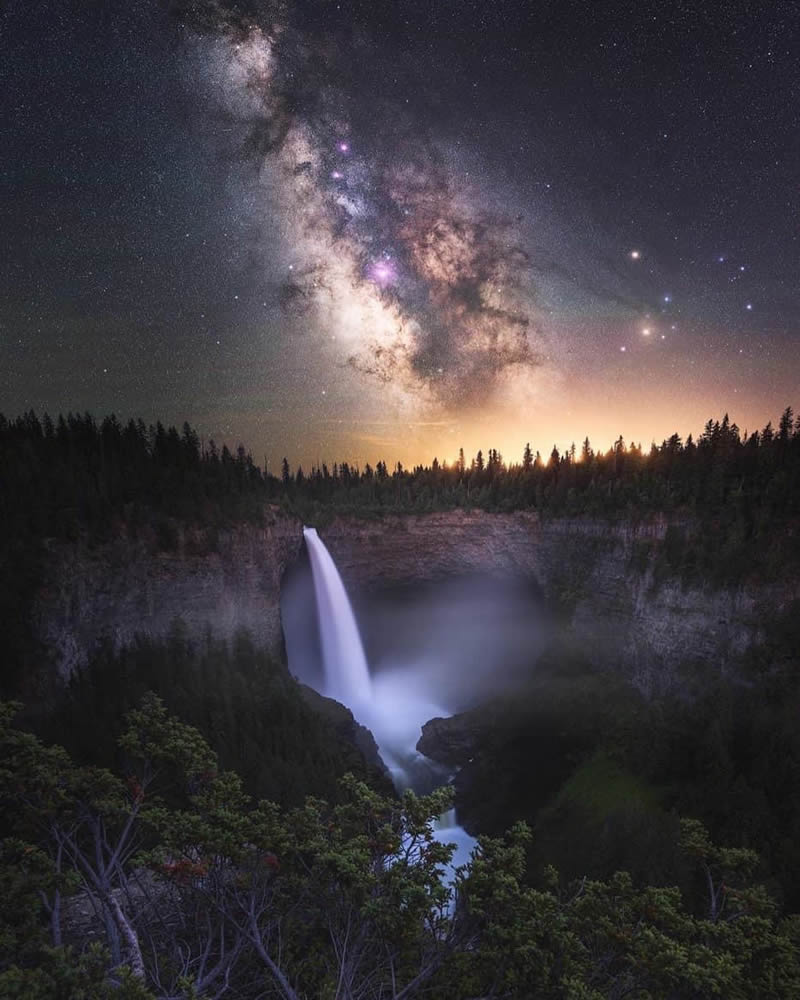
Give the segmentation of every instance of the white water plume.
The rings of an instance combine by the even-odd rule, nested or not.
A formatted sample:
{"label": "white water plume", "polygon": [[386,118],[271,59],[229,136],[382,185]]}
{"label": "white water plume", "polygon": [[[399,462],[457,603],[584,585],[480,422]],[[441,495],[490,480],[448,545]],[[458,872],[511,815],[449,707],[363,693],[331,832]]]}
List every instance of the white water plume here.
{"label": "white water plume", "polygon": [[356,707],[367,704],[371,699],[371,681],[362,643],[350,602],[343,584],[332,558],[314,528],[304,528],[304,535],[310,556],[321,636],[325,678],[325,694],[349,707],[355,713]]}

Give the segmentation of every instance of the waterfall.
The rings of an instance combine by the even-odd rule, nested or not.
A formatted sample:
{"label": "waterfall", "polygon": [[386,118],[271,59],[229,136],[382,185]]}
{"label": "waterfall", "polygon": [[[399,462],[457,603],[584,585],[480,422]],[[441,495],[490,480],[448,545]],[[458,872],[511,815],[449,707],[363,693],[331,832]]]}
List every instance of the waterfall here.
{"label": "waterfall", "polygon": [[455,809],[451,809],[441,815],[435,825],[437,830],[445,830],[456,827],[457,825]]}
{"label": "waterfall", "polygon": [[[347,593],[331,556],[314,528],[305,527],[304,534],[310,558],[320,632],[325,679],[325,694],[348,707],[358,722],[370,729],[377,743],[380,755],[390,772],[398,790],[410,787],[419,792],[429,791],[447,780],[447,771],[415,750],[423,724],[430,719],[450,714],[427,699],[422,686],[408,669],[382,672],[372,681],[358,628]],[[444,814],[436,825],[435,837],[443,842],[457,844],[452,866],[466,862],[476,842],[457,823],[454,809]]]}
{"label": "waterfall", "polygon": [[325,694],[349,707],[355,713],[356,707],[368,703],[371,697],[371,682],[366,658],[354,614],[343,583],[330,554],[314,528],[305,527],[304,534],[310,558],[319,620],[325,676]]}

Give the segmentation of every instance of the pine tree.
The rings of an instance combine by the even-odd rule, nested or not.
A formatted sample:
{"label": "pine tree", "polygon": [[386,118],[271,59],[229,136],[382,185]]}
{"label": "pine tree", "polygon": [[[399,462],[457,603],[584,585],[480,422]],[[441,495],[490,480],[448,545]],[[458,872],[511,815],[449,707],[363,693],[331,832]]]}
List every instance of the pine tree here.
{"label": "pine tree", "polygon": [[787,406],[780,418],[778,438],[782,444],[786,444],[792,435],[793,423],[793,411],[791,407]]}
{"label": "pine tree", "polygon": [[532,453],[529,441],[525,446],[523,454],[523,460],[522,464],[524,472],[529,472],[533,466],[533,453]]}

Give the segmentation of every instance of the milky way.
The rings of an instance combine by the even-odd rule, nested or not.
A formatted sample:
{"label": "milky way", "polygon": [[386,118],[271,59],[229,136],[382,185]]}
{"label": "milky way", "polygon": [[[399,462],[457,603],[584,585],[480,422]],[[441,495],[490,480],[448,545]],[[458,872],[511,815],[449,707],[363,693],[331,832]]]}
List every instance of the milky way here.
{"label": "milky way", "polygon": [[273,175],[285,219],[287,274],[276,295],[283,310],[322,327],[344,345],[346,363],[355,371],[414,397],[419,403],[437,403],[454,410],[482,406],[541,366],[541,335],[536,325],[531,268],[513,219],[481,209],[476,190],[454,176],[452,153],[429,129],[410,119],[400,103],[382,99],[378,107],[371,106],[369,94],[354,93],[347,62],[372,57],[367,46],[329,47],[288,27],[283,9],[245,20],[216,5],[183,20],[188,31],[203,29],[214,37],[205,55],[209,65],[209,100],[218,100],[245,131],[240,152]]}
{"label": "milky way", "polygon": [[800,6],[794,2],[706,4],[570,0],[293,0],[285,6],[254,0],[36,0],[9,0],[0,10],[0,411],[84,410],[196,425],[203,438],[245,445],[262,461],[430,461],[496,447],[513,460],[528,442],[545,453],[589,436],[596,447],[698,432],[708,418],[728,411],[742,429],[763,425],[796,400],[800,376],[800,265],[798,159]]}

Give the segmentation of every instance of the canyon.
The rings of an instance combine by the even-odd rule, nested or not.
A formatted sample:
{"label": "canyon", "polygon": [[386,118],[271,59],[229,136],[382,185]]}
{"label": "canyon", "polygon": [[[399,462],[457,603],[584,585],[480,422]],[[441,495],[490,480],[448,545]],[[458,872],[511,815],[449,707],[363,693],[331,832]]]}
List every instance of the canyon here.
{"label": "canyon", "polygon": [[[745,651],[764,640],[769,621],[800,597],[800,581],[770,581],[731,587],[687,584],[658,566],[668,530],[690,532],[693,526],[684,518],[658,516],[636,521],[581,518],[542,519],[532,510],[507,513],[455,510],[421,515],[389,515],[373,518],[338,515],[318,528],[352,597],[378,589],[478,574],[512,575],[534,581],[592,667],[620,672],[648,697],[682,688],[690,675],[702,670],[722,674],[733,672]],[[124,646],[139,632],[155,637],[165,635],[176,618],[181,618],[191,634],[229,636],[243,628],[249,630],[257,643],[284,657],[280,604],[282,581],[300,556],[304,529],[300,519],[268,506],[260,524],[240,523],[212,533],[176,523],[174,545],[166,552],[145,531],[131,538],[123,527],[112,541],[91,545],[84,541],[46,543],[42,580],[31,610],[34,633],[50,657],[49,668],[64,681],[86,661],[102,637]]]}

